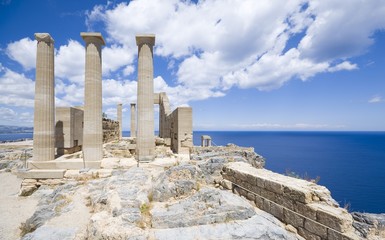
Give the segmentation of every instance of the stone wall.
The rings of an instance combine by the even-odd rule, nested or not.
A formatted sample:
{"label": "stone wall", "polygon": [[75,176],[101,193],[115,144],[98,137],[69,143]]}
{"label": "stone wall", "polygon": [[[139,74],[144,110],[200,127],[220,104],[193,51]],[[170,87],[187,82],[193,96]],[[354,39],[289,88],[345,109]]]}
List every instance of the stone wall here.
{"label": "stone wall", "polygon": [[102,124],[103,130],[103,143],[105,143],[110,142],[115,140],[119,140],[119,123],[120,122],[109,119],[103,118]]}
{"label": "stone wall", "polygon": [[193,146],[192,113],[192,107],[179,107],[171,112],[170,108],[170,104],[166,93],[163,92],[156,95],[154,95],[159,97],[159,101],[153,101],[159,104],[159,136],[165,140],[167,146],[169,143],[173,152],[180,154],[189,154]]}
{"label": "stone wall", "polygon": [[359,239],[353,232],[352,221],[352,217],[344,208],[340,208],[336,202],[332,198],[328,189],[324,187],[311,182],[286,176],[269,171],[265,169],[257,169],[246,163],[238,162],[229,163],[223,168],[222,175],[224,179],[222,182],[223,187],[228,188],[254,202],[257,207],[273,215],[285,223],[294,226],[300,235],[307,239],[314,239],[318,240],[329,239]]}

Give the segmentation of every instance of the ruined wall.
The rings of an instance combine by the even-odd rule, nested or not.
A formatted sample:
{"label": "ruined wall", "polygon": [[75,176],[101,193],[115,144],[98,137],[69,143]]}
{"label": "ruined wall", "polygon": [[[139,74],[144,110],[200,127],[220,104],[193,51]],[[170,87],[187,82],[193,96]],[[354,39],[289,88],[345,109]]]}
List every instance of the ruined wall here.
{"label": "ruined wall", "polygon": [[168,116],[170,124],[171,142],[171,148],[174,152],[179,153],[188,154],[193,146],[193,142],[192,138],[193,134],[192,127],[192,108],[188,107],[179,107],[173,111],[171,115]]}
{"label": "ruined wall", "polygon": [[55,140],[55,146],[57,149],[57,154],[59,155],[71,153],[81,150],[83,143],[83,110],[78,108],[70,107],[57,107],[56,110]]}
{"label": "ruined wall", "polygon": [[254,202],[257,207],[273,215],[282,221],[295,227],[300,235],[307,239],[359,239],[353,234],[352,217],[345,209],[338,207],[338,205],[332,198],[328,189],[322,186],[303,180],[285,176],[263,169],[256,169],[246,163],[234,162],[227,165],[223,168],[222,176],[225,180],[221,182],[224,187],[228,188]]}
{"label": "ruined wall", "polygon": [[[159,98],[159,136],[165,140],[166,145],[170,145],[173,152],[178,153],[188,154],[193,146],[192,111],[192,107],[179,107],[172,112],[171,113],[169,101],[167,94],[163,92],[158,94]],[[155,99],[153,103],[156,103]]]}
{"label": "ruined wall", "polygon": [[103,130],[103,143],[105,143],[110,142],[115,140],[119,140],[119,123],[120,122],[109,119],[103,118],[102,124]]}

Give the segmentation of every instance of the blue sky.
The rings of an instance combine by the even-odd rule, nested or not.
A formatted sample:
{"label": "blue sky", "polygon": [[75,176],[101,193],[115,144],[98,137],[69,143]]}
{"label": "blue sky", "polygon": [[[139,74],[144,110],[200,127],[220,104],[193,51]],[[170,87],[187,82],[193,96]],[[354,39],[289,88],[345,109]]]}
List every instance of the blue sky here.
{"label": "blue sky", "polygon": [[103,50],[103,110],[111,118],[116,118],[116,103],[124,103],[123,128],[129,130],[130,119],[129,104],[136,101],[136,73],[137,48],[135,42],[135,33],[156,33],[156,45],[154,51],[154,85],[157,92],[166,91],[174,107],[187,105],[193,108],[194,130],[375,130],[385,131],[385,2],[381,0],[375,1],[346,0],[342,1],[326,0],[313,1],[299,0],[288,1],[252,0],[210,0],[194,2],[177,0],[161,1],[149,0],[127,1],[76,1],[42,0],[38,1],[0,0],[0,124],[26,126],[33,126],[33,107],[36,47],[34,32],[49,32],[55,41],[55,89],[57,106],[77,106],[83,104],[84,84],[84,44],[79,32],[90,31],[102,32],[107,43]]}

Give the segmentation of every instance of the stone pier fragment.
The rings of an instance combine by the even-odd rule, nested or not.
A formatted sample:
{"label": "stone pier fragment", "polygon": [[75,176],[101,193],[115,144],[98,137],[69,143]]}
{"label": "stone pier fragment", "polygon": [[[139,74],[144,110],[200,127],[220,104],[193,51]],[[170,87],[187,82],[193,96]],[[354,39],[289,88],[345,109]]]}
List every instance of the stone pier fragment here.
{"label": "stone pier fragment", "polygon": [[84,117],[83,147],[84,161],[101,161],[103,157],[103,151],[102,147],[103,141],[102,118],[102,68],[101,47],[106,44],[101,34],[102,33],[86,32],[82,32],[81,36],[86,43],[85,83],[85,88]]}
{"label": "stone pier fragment", "polygon": [[47,33],[35,33],[35,38],[37,42],[36,69],[35,94],[34,111],[34,122],[33,145],[33,161],[49,161],[55,159],[55,108],[54,79],[54,39]]}
{"label": "stone pier fragment", "polygon": [[136,105],[135,103],[131,103],[131,115],[130,132],[130,136],[132,137],[136,137]]}
{"label": "stone pier fragment", "polygon": [[122,104],[117,104],[117,120],[119,123],[119,140],[123,139],[122,138],[122,123],[123,125],[122,118]]}
{"label": "stone pier fragment", "polygon": [[153,74],[153,47],[155,43],[155,35],[151,34],[147,34],[145,35],[136,35],[136,41],[138,48],[138,89],[137,93],[138,121],[137,137],[136,154],[136,158],[140,161],[146,162],[154,160],[155,145],[154,132],[154,97]]}

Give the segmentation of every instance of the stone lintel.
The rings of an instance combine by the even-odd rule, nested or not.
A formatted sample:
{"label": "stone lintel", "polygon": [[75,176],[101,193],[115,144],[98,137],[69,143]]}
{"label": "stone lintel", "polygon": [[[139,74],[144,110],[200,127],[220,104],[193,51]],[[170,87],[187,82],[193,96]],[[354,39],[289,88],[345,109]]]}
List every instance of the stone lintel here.
{"label": "stone lintel", "polygon": [[137,46],[139,46],[143,44],[147,44],[151,46],[154,46],[155,42],[155,34],[139,34],[137,35],[136,36],[136,42]]}
{"label": "stone lintel", "polygon": [[88,43],[89,42],[94,42],[95,40],[99,40],[101,44],[101,45],[105,45],[105,41],[101,33],[99,32],[81,32],[80,34],[84,41]]}
{"label": "stone lintel", "polygon": [[49,33],[35,33],[34,35],[36,40],[39,42],[42,41],[49,43],[54,43],[54,39],[51,37]]}

